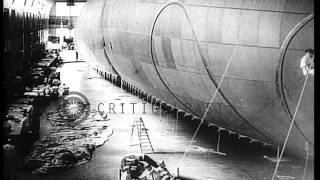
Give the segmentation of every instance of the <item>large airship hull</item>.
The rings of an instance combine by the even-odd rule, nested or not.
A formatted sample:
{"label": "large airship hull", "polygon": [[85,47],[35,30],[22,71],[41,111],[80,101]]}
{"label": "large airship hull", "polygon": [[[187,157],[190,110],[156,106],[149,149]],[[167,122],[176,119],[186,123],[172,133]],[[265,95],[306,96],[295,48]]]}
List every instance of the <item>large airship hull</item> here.
{"label": "large airship hull", "polygon": [[[96,61],[105,71],[120,75],[122,79],[134,85],[160,99],[200,118],[205,114],[205,110],[213,98],[213,102],[205,118],[206,122],[236,133],[242,137],[246,137],[277,147],[283,147],[294,114],[295,120],[290,132],[285,152],[304,157],[306,153],[306,143],[312,155],[314,140],[314,76],[307,77],[306,88],[302,91],[305,78],[300,68],[300,61],[305,49],[314,48],[314,22],[313,18],[314,4],[313,0],[274,0],[270,1],[256,0],[252,1],[246,0],[241,1],[231,0],[189,0],[179,1],[155,0],[88,0],[86,5],[79,19],[76,31],[76,39],[79,50],[89,53],[86,57]],[[299,98],[302,93],[301,104],[295,113]]]}

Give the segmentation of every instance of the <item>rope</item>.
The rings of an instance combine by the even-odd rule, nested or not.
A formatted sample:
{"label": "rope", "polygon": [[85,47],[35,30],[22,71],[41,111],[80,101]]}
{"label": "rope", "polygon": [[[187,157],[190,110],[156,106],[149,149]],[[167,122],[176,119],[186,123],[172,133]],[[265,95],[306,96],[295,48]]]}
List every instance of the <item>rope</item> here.
{"label": "rope", "polygon": [[278,160],[277,159],[276,167],[273,174],[272,179],[273,180],[274,180],[275,176],[276,176],[279,165],[285,149],[286,145],[288,141],[289,136],[291,132],[293,125],[295,121],[295,118],[297,114],[301,100],[306,86],[309,75],[308,73],[307,75],[304,82],[303,87],[301,91],[299,99],[293,116],[288,132],[285,139],[284,144],[282,148],[280,156]]}
{"label": "rope", "polygon": [[302,180],[305,180],[305,177],[308,164],[309,150],[309,144],[310,143],[306,142],[306,149],[305,149],[307,153],[306,156],[305,164],[304,171],[303,175]]}
{"label": "rope", "polygon": [[189,142],[188,145],[185,150],[183,155],[184,156],[180,159],[179,164],[178,168],[185,157],[187,153],[188,148],[190,147],[201,126],[202,125],[207,114],[214,100],[221,85],[223,81],[227,71],[228,70],[230,65],[233,58],[234,53],[236,48],[234,48],[232,53],[228,61],[228,63],[223,73],[220,81],[217,88],[216,89],[210,101],[209,105],[208,105],[204,114],[192,138]]}
{"label": "rope", "polygon": [[[219,90],[222,83],[224,79],[226,73],[231,63],[232,58],[236,48],[234,48],[233,52],[229,60],[225,70],[218,85],[216,83],[210,70],[208,66],[208,64],[201,50],[199,41],[193,27],[190,19],[183,4],[181,2],[175,1],[171,1],[162,7],[158,13],[153,24],[151,34],[150,44],[151,48],[150,47],[151,53],[151,57],[155,68],[158,75],[160,79],[168,90],[184,107],[192,112],[171,90],[167,85],[161,76],[156,66],[156,65],[153,54],[153,34],[156,22],[161,14],[168,6],[173,5],[177,5],[182,8],[185,14],[191,28],[196,44],[198,50],[202,61],[205,68],[209,76],[213,83],[216,87],[216,89],[210,102],[206,109],[206,110],[194,134],[186,149],[182,158],[180,159],[179,164],[180,166],[181,161],[185,158],[187,151],[187,150],[193,141],[199,130],[204,121],[204,119],[206,116],[217,94],[217,92],[220,92],[228,104],[230,104]],[[234,108],[235,112],[238,112],[235,110]]]}
{"label": "rope", "polygon": [[[169,93],[173,95],[177,101],[181,103],[185,108],[195,115],[199,116],[198,115],[183,103],[171,90],[163,79],[157,67],[154,59],[153,50],[153,36],[155,25],[159,17],[164,10],[168,7],[172,5],[176,5],[182,8],[185,14],[192,31],[200,57],[210,79],[220,94],[235,114],[237,114],[240,118],[242,120],[251,127],[265,137],[265,140],[273,141],[271,137],[270,137],[260,130],[258,129],[250,122],[244,117],[241,114],[232,104],[226,97],[222,91],[218,88],[218,83],[215,81],[214,76],[208,65],[208,63],[201,48],[200,47],[200,43],[192,25],[191,21],[187,12],[184,5],[180,2],[175,0],[171,0],[173,1],[170,1],[161,8],[156,17],[153,23],[150,40],[150,44],[151,58],[153,62],[156,71],[160,79],[169,92]],[[241,44],[237,44],[238,47]]]}
{"label": "rope", "polygon": [[[285,109],[288,114],[290,118],[293,118],[292,112],[291,112],[288,104],[286,98],[285,94],[285,90],[283,80],[283,67],[284,62],[287,52],[289,45],[297,33],[308,23],[312,20],[314,19],[314,14],[312,13],[300,21],[288,34],[282,44],[280,48],[280,61],[278,66],[277,75],[276,85],[277,87],[277,91],[281,98],[282,99],[284,99],[281,102],[285,108]],[[303,132],[301,128],[294,122],[295,127],[298,129],[298,130],[311,145],[312,143],[306,136]]]}
{"label": "rope", "polygon": [[160,74],[160,73],[156,65],[155,58],[154,60],[153,43],[153,35],[155,26],[157,21],[161,14],[165,9],[167,7],[172,4],[169,3],[167,4],[161,8],[156,17],[153,23],[153,24],[150,36],[150,50],[151,58],[153,62],[154,67],[159,78],[163,84],[172,96],[183,106],[188,110],[195,115],[197,115],[198,114],[193,111],[178,98],[172,91],[166,83]]}
{"label": "rope", "polygon": [[[237,110],[225,96],[221,90],[220,87],[223,81],[230,64],[236,48],[233,49],[233,51],[226,68],[223,74],[219,83],[218,85],[217,82],[216,82],[211,71],[204,55],[200,47],[200,43],[192,25],[191,21],[186,10],[184,6],[181,2],[177,1],[171,1],[164,5],[157,14],[157,15],[153,23],[152,29],[150,37],[150,46],[151,58],[153,62],[156,71],[160,79],[169,92],[170,93],[175,97],[177,101],[181,103],[184,107],[194,114],[196,114],[188,107],[173,93],[164,80],[160,74],[160,73],[156,65],[153,52],[153,35],[155,26],[158,19],[163,11],[168,7],[172,5],[176,5],[182,8],[185,14],[192,31],[196,44],[198,50],[203,64],[207,72],[209,77],[216,89],[212,98],[210,101],[210,103],[207,108],[193,136],[187,147],[188,148],[191,144],[199,130],[204,121],[209,109],[211,106],[216,96],[217,92],[221,93],[220,94],[227,103],[231,108],[241,119],[268,139],[270,139],[270,137],[269,137],[254,126],[241,115]],[[186,154],[186,150],[180,162],[185,158]]]}

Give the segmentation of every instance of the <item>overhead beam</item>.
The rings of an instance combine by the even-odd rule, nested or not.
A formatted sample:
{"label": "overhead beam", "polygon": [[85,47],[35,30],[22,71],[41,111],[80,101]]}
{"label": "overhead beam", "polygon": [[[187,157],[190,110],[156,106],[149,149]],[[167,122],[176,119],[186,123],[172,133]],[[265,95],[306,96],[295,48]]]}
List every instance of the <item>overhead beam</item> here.
{"label": "overhead beam", "polygon": [[[75,2],[86,2],[88,0],[72,0]],[[55,0],[55,2],[67,2],[67,0]]]}

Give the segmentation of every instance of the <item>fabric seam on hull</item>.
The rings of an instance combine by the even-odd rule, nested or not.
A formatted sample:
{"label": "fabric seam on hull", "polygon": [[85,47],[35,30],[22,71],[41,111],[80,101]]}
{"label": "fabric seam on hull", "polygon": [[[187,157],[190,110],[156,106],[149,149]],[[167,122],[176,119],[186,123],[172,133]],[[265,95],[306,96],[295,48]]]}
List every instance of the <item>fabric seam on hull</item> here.
{"label": "fabric seam on hull", "polygon": [[[268,12],[276,13],[293,14],[302,14],[300,15],[311,14],[307,12],[302,12],[286,11],[275,10],[259,9],[250,8],[234,7],[219,6],[209,5],[203,5],[197,4],[199,5],[191,4],[186,3],[185,6],[194,7],[205,7],[209,8],[224,9],[229,9],[240,10],[251,11]],[[161,4],[165,5],[165,3],[158,2],[154,2],[154,4]],[[146,3],[148,3],[147,1]]]}
{"label": "fabric seam on hull", "polygon": [[[174,94],[165,82],[160,74],[157,67],[156,66],[153,54],[153,34],[156,23],[159,17],[164,10],[168,7],[172,5],[176,5],[182,8],[186,16],[194,36],[199,53],[203,64],[207,72],[210,79],[216,88],[217,88],[217,84],[214,79],[210,70],[208,67],[208,64],[203,55],[201,51],[198,39],[195,33],[189,17],[184,6],[181,2],[175,1],[171,1],[164,5],[157,14],[157,15],[153,23],[152,30],[150,36],[150,45],[151,57],[156,71],[160,79],[164,85],[168,90],[182,105],[186,107],[186,105],[182,103],[180,99]],[[266,139],[264,140],[268,140],[274,143],[273,139],[260,130],[258,129],[242,116],[236,109],[228,100],[220,89],[218,89],[219,94],[220,94],[230,107],[240,118],[241,119],[258,132],[262,134]]]}
{"label": "fabric seam on hull", "polygon": [[[279,97],[282,105],[285,111],[289,117],[289,122],[293,117],[291,110],[290,112],[289,106],[286,99],[283,84],[283,65],[286,54],[286,52],[292,40],[299,31],[308,23],[312,20],[314,19],[314,13],[310,14],[299,22],[288,34],[283,42],[281,47],[280,50],[280,57],[278,66],[276,74],[276,90]],[[313,144],[306,136],[303,132],[301,128],[297,125],[296,120],[294,123],[295,126],[304,138],[311,144]]]}
{"label": "fabric seam on hull", "polygon": [[193,111],[180,100],[181,99],[177,97],[168,86],[160,74],[160,73],[157,67],[154,59],[153,44],[153,36],[154,28],[156,24],[158,18],[161,14],[161,13],[164,9],[163,7],[158,13],[153,23],[153,24],[150,36],[150,50],[151,58],[157,74],[159,78],[165,87],[174,98],[183,106],[188,110],[195,115],[199,116],[198,114]]}
{"label": "fabric seam on hull", "polygon": [[104,55],[105,55],[107,60],[111,66],[111,69],[117,74],[115,75],[119,75],[118,71],[117,71],[111,62],[111,61],[108,56],[106,51],[105,44],[106,46],[106,42],[104,36],[104,22],[103,24],[104,20],[103,22],[105,15],[104,17],[104,12],[106,11],[104,11],[106,6],[106,2],[105,0],[103,4],[102,19],[101,27],[102,31],[102,39],[104,44],[103,51],[104,51]]}

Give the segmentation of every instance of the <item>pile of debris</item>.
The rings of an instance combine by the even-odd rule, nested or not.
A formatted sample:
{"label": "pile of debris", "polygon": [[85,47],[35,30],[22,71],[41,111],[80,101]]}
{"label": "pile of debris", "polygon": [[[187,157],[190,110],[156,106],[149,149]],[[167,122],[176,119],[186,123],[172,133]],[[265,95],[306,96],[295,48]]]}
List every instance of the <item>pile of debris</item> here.
{"label": "pile of debris", "polygon": [[30,155],[26,159],[25,164],[25,168],[32,170],[32,173],[36,175],[42,175],[55,172],[66,168],[80,165],[86,163],[91,159],[93,151],[98,147],[104,144],[112,134],[112,129],[108,124],[109,119],[103,118],[98,112],[90,112],[88,116],[80,121],[77,119],[68,119],[65,115],[64,107],[60,107],[57,111],[51,112],[47,114],[47,118],[50,122],[52,127],[50,133],[34,144],[34,148]]}
{"label": "pile of debris", "polygon": [[178,178],[170,174],[170,173],[167,169],[165,164],[163,160],[160,164],[159,164],[147,155],[145,154],[130,154],[126,156],[121,160],[120,179],[123,180],[133,179],[138,180],[173,180]]}

